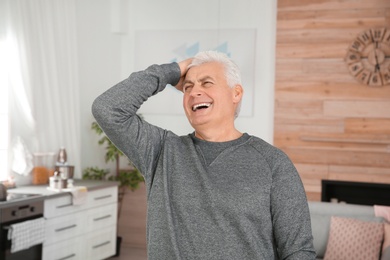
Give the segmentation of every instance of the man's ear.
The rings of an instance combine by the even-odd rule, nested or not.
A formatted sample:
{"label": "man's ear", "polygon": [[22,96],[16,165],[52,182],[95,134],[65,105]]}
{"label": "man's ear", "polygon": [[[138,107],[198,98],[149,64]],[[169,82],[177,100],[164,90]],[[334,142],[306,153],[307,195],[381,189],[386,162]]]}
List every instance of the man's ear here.
{"label": "man's ear", "polygon": [[233,91],[233,102],[235,103],[239,103],[241,101],[243,94],[243,89],[241,85],[238,84],[234,86]]}

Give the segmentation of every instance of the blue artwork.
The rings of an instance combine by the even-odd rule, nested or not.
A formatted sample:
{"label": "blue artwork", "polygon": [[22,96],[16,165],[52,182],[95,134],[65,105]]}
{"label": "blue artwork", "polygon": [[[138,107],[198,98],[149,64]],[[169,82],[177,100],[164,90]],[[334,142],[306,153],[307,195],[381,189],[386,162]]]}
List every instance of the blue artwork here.
{"label": "blue artwork", "polygon": [[[195,56],[200,50],[200,42],[198,41],[188,47],[187,44],[183,44],[173,50],[172,52],[177,55],[177,56],[172,59],[171,58],[171,62],[175,62]],[[231,57],[231,53],[228,49],[228,43],[227,41],[223,43],[212,49],[213,50],[224,53],[230,57]]]}

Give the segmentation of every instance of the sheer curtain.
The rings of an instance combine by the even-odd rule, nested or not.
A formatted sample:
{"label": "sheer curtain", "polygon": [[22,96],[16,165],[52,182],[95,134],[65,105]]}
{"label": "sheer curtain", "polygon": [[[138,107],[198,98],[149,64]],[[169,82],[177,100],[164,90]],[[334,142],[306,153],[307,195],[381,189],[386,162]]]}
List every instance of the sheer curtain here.
{"label": "sheer curtain", "polygon": [[77,41],[75,0],[3,0],[6,14],[6,37],[10,47],[14,52],[10,58],[9,63],[15,64],[10,67],[10,107],[11,141],[21,139],[31,153],[40,152],[58,152],[59,148],[63,146],[68,150],[68,163],[75,166],[77,170],[80,165],[80,125],[77,47]]}

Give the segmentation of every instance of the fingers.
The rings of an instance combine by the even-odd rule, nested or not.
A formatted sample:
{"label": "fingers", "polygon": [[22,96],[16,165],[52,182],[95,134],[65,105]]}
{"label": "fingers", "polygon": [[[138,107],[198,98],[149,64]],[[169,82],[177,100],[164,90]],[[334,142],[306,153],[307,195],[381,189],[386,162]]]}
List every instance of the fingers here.
{"label": "fingers", "polygon": [[185,76],[182,76],[179,81],[174,87],[178,90],[182,92],[183,92],[183,83]]}
{"label": "fingers", "polygon": [[188,67],[191,63],[193,59],[194,58],[191,58],[184,60],[178,63],[181,71],[181,77],[185,76],[186,73],[188,69]]}
{"label": "fingers", "polygon": [[179,66],[181,71],[181,77],[178,83],[178,84],[174,87],[180,91],[182,91],[183,86],[183,82],[185,78],[186,74],[188,70],[188,67],[191,63],[193,59],[194,58],[191,58],[184,60],[178,63]]}

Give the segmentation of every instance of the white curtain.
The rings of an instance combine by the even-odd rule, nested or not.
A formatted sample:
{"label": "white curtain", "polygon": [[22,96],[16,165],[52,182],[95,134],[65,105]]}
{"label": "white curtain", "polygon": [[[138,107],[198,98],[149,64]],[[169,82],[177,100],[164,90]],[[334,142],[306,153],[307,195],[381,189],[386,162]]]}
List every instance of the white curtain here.
{"label": "white curtain", "polygon": [[16,51],[11,63],[16,65],[12,67],[10,106],[11,140],[20,136],[32,153],[39,152],[57,152],[61,146],[66,148],[68,156],[68,163],[79,169],[80,163],[80,122],[77,47],[77,41],[75,0],[2,0],[1,7],[5,7],[6,16],[6,37]]}

